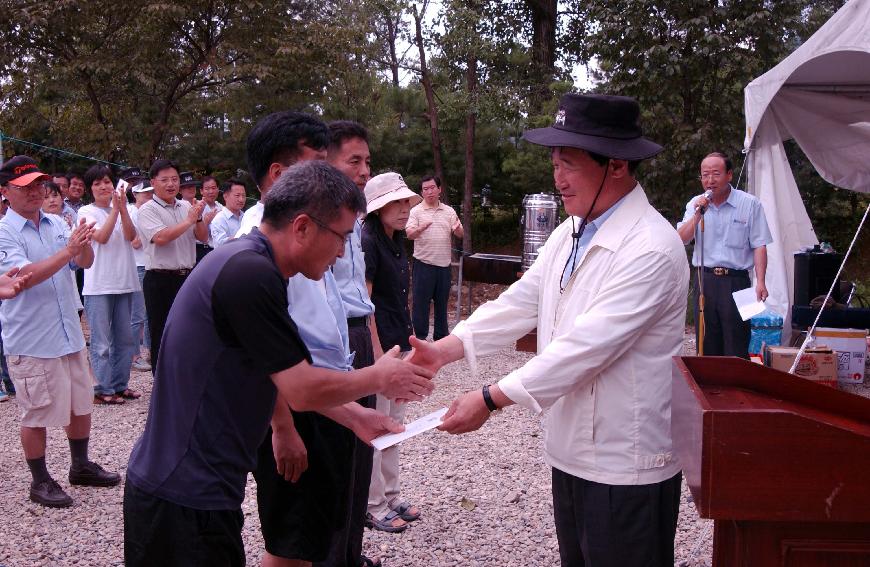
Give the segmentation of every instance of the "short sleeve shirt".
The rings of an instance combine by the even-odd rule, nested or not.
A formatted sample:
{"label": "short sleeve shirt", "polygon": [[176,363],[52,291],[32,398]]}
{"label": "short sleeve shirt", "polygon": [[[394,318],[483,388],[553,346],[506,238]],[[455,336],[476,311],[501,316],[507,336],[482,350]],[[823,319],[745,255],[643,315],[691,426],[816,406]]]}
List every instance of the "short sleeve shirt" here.
{"label": "short sleeve shirt", "polygon": [[[6,355],[23,355],[44,358],[55,358],[80,351],[86,346],[76,305],[77,293],[69,270],[77,268],[73,262],[61,267],[48,279],[21,292],[15,298],[4,300],[0,306],[0,322],[2,326],[3,349]],[[63,250],[67,243],[70,232],[66,222],[59,216],[40,213],[39,227],[10,209],[0,223],[0,273],[44,260]]]}
{"label": "short sleeve shirt", "polygon": [[251,234],[220,247],[188,277],[173,304],[165,329],[161,354],[155,376],[151,404],[143,435],[133,449],[128,468],[128,478],[140,490],[180,505],[201,510],[237,510],[242,502],[248,472],[255,468],[257,449],[267,433],[277,393],[269,376],[311,358],[288,312],[287,283],[276,266],[269,241],[256,229]]}
{"label": "short sleeve shirt", "polygon": [[408,306],[409,270],[407,255],[404,250],[404,239],[392,240],[387,237],[380,228],[374,228],[370,221],[363,226],[362,237],[362,248],[364,253],[366,266],[366,281],[372,282],[372,300],[375,306],[375,319],[382,349],[386,351],[396,345],[403,351],[410,350],[409,337],[413,332]]}
{"label": "short sleeve shirt", "polygon": [[[704,265],[710,267],[723,267],[733,269],[751,269],[754,264],[753,250],[773,241],[761,203],[756,197],[732,187],[726,200],[719,208],[711,203],[704,216]],[[695,212],[695,201],[701,196],[695,196],[687,205],[683,220],[678,227],[691,219]],[[700,266],[700,247],[695,245],[692,262],[694,266]]]}
{"label": "short sleeve shirt", "polygon": [[194,227],[192,226],[176,239],[163,246],[157,246],[153,241],[154,236],[163,229],[177,225],[186,219],[191,205],[186,201],[174,199],[170,202],[164,201],[155,195],[139,209],[138,222],[138,227],[145,254],[145,270],[158,269],[168,269],[173,270],[193,268],[196,262],[196,240],[194,234]]}
{"label": "short sleeve shirt", "polygon": [[343,256],[337,258],[332,268],[333,273],[340,292],[341,298],[348,318],[368,317],[375,309],[367,291],[365,273],[366,267],[361,242],[361,235],[362,225],[357,219],[352,233],[346,242]]}
{"label": "short sleeve shirt", "polygon": [[[84,279],[83,295],[97,295],[131,293],[140,290],[131,241],[125,240],[120,215],[116,218],[114,227],[107,242],[103,244],[92,241],[95,258],[91,267],[85,270]],[[108,219],[111,209],[98,207],[95,203],[82,207],[79,211],[79,218],[84,218],[88,223],[95,222],[95,229],[100,229]]]}
{"label": "short sleeve shirt", "polygon": [[438,207],[429,207],[424,201],[412,208],[410,212],[407,228],[411,229],[431,221],[430,225],[415,238],[413,257],[420,261],[434,266],[445,267],[450,266],[451,259],[452,228],[459,218],[453,208],[439,202]]}

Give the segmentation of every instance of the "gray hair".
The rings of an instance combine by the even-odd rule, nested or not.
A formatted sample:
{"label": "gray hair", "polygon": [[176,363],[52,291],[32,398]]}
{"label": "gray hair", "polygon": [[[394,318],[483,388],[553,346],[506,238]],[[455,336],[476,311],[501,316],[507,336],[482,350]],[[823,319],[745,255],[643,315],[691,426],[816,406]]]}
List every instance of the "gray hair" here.
{"label": "gray hair", "polygon": [[330,223],[339,218],[342,207],[358,214],[366,211],[366,201],[361,191],[350,179],[337,169],[324,161],[315,160],[297,163],[285,170],[269,190],[264,201],[264,211],[262,220],[274,228],[280,230],[301,214],[307,214],[324,223]]}

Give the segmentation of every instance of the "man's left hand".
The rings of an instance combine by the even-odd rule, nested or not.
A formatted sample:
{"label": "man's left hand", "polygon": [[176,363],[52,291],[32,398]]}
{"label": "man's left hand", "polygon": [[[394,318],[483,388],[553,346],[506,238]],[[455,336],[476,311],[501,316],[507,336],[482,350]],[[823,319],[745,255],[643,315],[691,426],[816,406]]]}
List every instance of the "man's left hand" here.
{"label": "man's left hand", "polygon": [[383,435],[391,433],[398,433],[404,431],[405,426],[386,415],[369,408],[359,408],[358,415],[351,429],[357,437],[366,443],[370,445],[372,440]]}
{"label": "man's left hand", "polygon": [[437,429],[453,434],[459,434],[477,430],[487,421],[491,414],[484,401],[481,391],[477,390],[465,394],[454,400]]}
{"label": "man's left hand", "polygon": [[764,282],[762,281],[757,281],[756,288],[757,300],[763,302],[768,298],[768,291]]}

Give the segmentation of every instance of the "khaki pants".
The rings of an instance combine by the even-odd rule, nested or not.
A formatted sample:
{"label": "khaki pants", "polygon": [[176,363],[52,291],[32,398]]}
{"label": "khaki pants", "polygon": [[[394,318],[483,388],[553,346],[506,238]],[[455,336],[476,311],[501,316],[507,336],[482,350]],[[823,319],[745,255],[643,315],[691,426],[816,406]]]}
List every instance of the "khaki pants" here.
{"label": "khaki pants", "polygon": [[[379,520],[384,518],[391,509],[392,504],[401,502],[399,495],[400,491],[399,468],[399,445],[397,444],[382,451],[374,450],[371,482],[369,490],[368,511],[374,517]],[[401,423],[405,413],[405,404],[398,404],[379,394],[377,396],[376,410],[389,416]]]}

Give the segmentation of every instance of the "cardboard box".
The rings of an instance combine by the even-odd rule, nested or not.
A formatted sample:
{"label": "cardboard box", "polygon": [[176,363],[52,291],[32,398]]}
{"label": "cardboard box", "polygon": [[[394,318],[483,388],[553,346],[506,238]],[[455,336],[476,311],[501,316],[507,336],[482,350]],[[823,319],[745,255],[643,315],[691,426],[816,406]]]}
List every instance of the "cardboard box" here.
{"label": "cardboard box", "polygon": [[[837,361],[836,354],[829,348],[807,348],[801,358],[800,362],[796,367],[794,375],[831,387],[837,387]],[[788,372],[799,350],[798,348],[790,347],[771,346],[765,347],[764,356],[765,365],[784,372]]]}
{"label": "cardboard box", "polygon": [[863,329],[816,328],[814,335],[817,346],[825,346],[837,352],[838,358],[838,381],[850,384],[859,384],[864,382],[865,363],[867,356],[867,339],[868,331]]}

